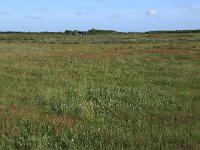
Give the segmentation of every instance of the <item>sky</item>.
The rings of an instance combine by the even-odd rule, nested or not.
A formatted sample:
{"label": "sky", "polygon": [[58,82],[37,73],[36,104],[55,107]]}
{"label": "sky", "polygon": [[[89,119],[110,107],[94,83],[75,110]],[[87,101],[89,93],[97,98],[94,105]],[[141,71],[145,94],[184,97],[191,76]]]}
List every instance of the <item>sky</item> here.
{"label": "sky", "polygon": [[113,30],[129,32],[130,31],[135,32],[139,32],[157,30],[173,30],[196,29],[200,29],[200,0],[0,0],[0,31],[30,31],[34,32],[47,31],[55,32],[53,31],[76,30],[86,30],[94,28],[97,29]]}

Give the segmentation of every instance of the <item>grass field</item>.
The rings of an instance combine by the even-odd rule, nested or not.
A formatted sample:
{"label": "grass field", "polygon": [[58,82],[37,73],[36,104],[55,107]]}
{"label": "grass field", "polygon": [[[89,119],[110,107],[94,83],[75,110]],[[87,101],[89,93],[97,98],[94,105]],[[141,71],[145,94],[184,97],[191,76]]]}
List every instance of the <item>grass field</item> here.
{"label": "grass field", "polygon": [[28,34],[0,33],[0,149],[4,150],[9,149],[33,149],[37,150],[52,149],[165,149],[200,149],[200,33],[192,34],[121,34],[101,35],[69,36],[62,34]]}

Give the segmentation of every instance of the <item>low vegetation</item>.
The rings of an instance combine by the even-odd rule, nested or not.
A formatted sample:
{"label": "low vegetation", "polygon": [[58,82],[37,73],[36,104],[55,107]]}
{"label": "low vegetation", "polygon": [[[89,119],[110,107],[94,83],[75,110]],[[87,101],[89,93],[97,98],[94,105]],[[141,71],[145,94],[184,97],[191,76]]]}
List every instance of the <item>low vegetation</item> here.
{"label": "low vegetation", "polygon": [[120,149],[200,149],[200,33],[156,33],[141,34],[137,33],[105,34],[87,34],[83,36],[76,36],[59,33],[0,33],[0,149]]}

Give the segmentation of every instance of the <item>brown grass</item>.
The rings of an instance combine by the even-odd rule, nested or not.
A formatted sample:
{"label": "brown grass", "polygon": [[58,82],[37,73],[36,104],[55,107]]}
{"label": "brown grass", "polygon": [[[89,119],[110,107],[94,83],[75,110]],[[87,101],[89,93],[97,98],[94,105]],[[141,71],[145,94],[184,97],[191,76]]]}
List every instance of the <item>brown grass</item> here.
{"label": "brown grass", "polygon": [[185,53],[190,53],[188,51],[184,50],[144,50],[146,51],[142,51],[140,52],[149,53],[159,53],[172,54]]}
{"label": "brown grass", "polygon": [[185,112],[176,112],[178,113],[162,114],[163,115],[159,114],[150,114],[152,113],[146,114],[146,118],[148,119],[159,120],[163,122],[172,122],[187,123],[191,121],[200,121],[200,115],[195,115],[191,113]]}
{"label": "brown grass", "polygon": [[61,126],[67,125],[70,128],[72,128],[74,124],[74,121],[71,117],[58,115],[57,114],[47,115],[43,115],[43,116],[34,108],[25,108],[14,105],[9,105],[8,107],[3,109],[4,108],[0,107],[0,117],[2,117],[6,112],[8,113],[8,117],[6,121],[6,123],[8,126],[12,126],[14,120],[22,118],[25,118],[34,119],[38,122],[43,124],[48,122],[60,127]]}
{"label": "brown grass", "polygon": [[138,51],[122,50],[104,50],[99,53],[86,53],[79,55],[80,58],[87,59],[111,59],[120,57],[121,58],[127,57],[131,55],[134,55],[140,53],[155,53],[172,54],[180,54],[189,53],[189,51],[183,50],[150,50]]}
{"label": "brown grass", "polygon": [[120,58],[118,57],[122,58],[126,57],[130,55],[127,51],[121,50],[104,50],[99,53],[85,53],[80,55],[79,57],[85,59],[107,59]]}
{"label": "brown grass", "polygon": [[3,109],[0,105],[0,116],[4,115],[3,114]]}

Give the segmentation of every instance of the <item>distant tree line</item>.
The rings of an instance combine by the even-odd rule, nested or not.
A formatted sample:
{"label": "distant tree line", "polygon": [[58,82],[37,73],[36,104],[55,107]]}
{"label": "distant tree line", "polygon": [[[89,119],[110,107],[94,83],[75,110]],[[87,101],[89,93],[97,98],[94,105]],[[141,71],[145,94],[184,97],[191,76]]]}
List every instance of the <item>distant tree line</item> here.
{"label": "distant tree line", "polygon": [[87,34],[87,31],[83,31],[75,30],[71,31],[73,30],[65,30],[65,32],[63,33],[70,35],[83,35]]}
{"label": "distant tree line", "polygon": [[148,34],[149,33],[159,34],[162,33],[200,33],[200,30],[174,30],[168,31],[163,30],[159,31],[152,31],[144,32]]}
{"label": "distant tree line", "polygon": [[65,32],[65,34],[74,35],[80,35],[91,34],[89,35],[93,34],[91,35],[96,34],[108,34],[119,33],[119,32],[112,30],[104,30],[92,29],[87,31],[86,31],[72,30],[74,31],[70,30],[65,30],[64,34]]}
{"label": "distant tree line", "polygon": [[138,32],[120,32],[113,30],[105,30],[95,29],[91,29],[87,31],[71,30],[66,30],[63,32],[50,32],[46,31],[42,32],[27,32],[13,31],[9,31],[1,32],[0,30],[0,34],[3,33],[10,34],[17,33],[15,34],[19,33],[32,34],[58,34],[75,35],[87,35],[85,34],[90,35],[94,35],[101,34],[99,35],[103,34],[101,35],[110,34],[155,34],[172,33],[200,33],[200,29],[198,30],[175,30],[167,31],[163,30],[157,31]]}
{"label": "distant tree line", "polygon": [[111,30],[104,30],[90,29],[92,30],[88,30],[88,34],[110,34],[117,33],[117,31]]}
{"label": "distant tree line", "polygon": [[200,33],[200,29],[198,30],[173,30],[169,31],[171,30],[167,31],[165,30],[155,31],[139,32],[120,32],[112,30],[103,30],[95,29],[91,29],[87,31],[80,31],[76,30],[72,31],[71,30],[67,30],[63,33],[68,34],[76,35],[83,34],[81,35],[86,34],[92,35],[99,34],[155,34],[170,33]]}

